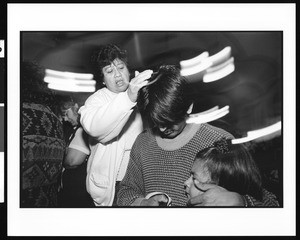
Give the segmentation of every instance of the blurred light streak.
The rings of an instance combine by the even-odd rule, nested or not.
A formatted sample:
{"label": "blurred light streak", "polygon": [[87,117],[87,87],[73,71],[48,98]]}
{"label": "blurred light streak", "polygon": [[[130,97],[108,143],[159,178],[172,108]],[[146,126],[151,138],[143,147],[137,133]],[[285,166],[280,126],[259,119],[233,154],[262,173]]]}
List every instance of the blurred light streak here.
{"label": "blurred light streak", "polygon": [[180,64],[181,68],[188,68],[198,64],[202,61],[209,56],[208,52],[203,52],[203,53],[193,58],[186,60],[184,60],[180,61]]}
{"label": "blurred light streak", "polygon": [[213,55],[208,58],[209,60],[210,61],[211,61],[213,65],[216,65],[221,63],[229,59],[231,55],[231,47],[229,46],[227,47],[226,47],[222,50],[214,55]]}
{"label": "blurred light streak", "polygon": [[236,139],[232,139],[232,144],[237,144],[251,141],[259,138],[264,137],[277,132],[280,131],[281,131],[281,121],[277,122],[277,123],[267,127],[260,129],[252,131],[247,132],[247,136],[243,138]]}
{"label": "blurred light streak", "polygon": [[217,65],[215,65],[207,69],[206,72],[209,73],[217,71],[222,69],[228,65],[232,63],[233,65],[234,61],[234,59],[235,58],[231,57],[229,59],[224,62],[221,63]]}
{"label": "blurred light streak", "polygon": [[[194,123],[198,124],[203,123],[210,122],[220,118],[228,114],[229,112],[229,107],[228,105],[220,109],[218,109],[218,106],[203,112],[195,114],[191,114],[187,120],[186,119],[186,123]],[[216,109],[218,110],[215,110]]]}
{"label": "blurred light streak", "polygon": [[221,79],[227,76],[233,72],[234,72],[235,68],[234,64],[233,63],[229,63],[229,64],[222,68],[215,71],[204,74],[203,78],[203,82],[207,83],[210,82],[216,81]]}
{"label": "blurred light streak", "polygon": [[92,85],[92,86],[96,84],[96,81],[94,80],[81,80],[69,78],[60,78],[50,77],[46,76],[44,79],[44,82],[50,83],[61,84],[68,84],[85,85]]}
{"label": "blurred light streak", "polygon": [[96,81],[91,78],[93,78],[93,74],[87,74],[68,72],[63,72],[47,69],[45,71],[46,73],[44,78],[44,82],[48,83],[48,88],[49,88],[62,91],[75,92],[93,92],[95,91]]}
{"label": "blurred light streak", "polygon": [[46,69],[45,72],[46,72],[46,76],[48,76],[50,75],[62,78],[71,78],[76,79],[89,80],[93,79],[93,74],[85,73],[78,73],[68,72],[64,72],[48,69]]}
{"label": "blurred light streak", "polygon": [[212,62],[210,61],[204,61],[202,64],[202,62],[192,67],[180,69],[182,70],[180,72],[182,76],[187,76],[191,75],[204,71],[208,68],[212,66]]}
{"label": "blurred light streak", "polygon": [[214,111],[219,109],[219,106],[216,106],[212,108],[205,111],[194,114],[189,115],[192,117],[196,117],[196,116],[205,114],[209,113],[214,112]]}
{"label": "blurred light streak", "polygon": [[208,57],[208,55],[203,53],[203,56],[202,54],[195,58],[191,59],[190,58],[191,63],[185,61],[189,61],[189,60],[185,60],[182,65],[182,61],[180,62],[181,68],[181,75],[183,76],[187,76],[195,74],[206,70],[211,67],[222,63],[230,58],[231,54],[231,47],[229,46],[227,47],[226,47],[222,50],[214,55]]}
{"label": "blurred light streak", "polygon": [[48,88],[61,91],[74,92],[94,92],[95,90],[95,86],[81,86],[74,84],[63,84],[49,83],[48,86]]}

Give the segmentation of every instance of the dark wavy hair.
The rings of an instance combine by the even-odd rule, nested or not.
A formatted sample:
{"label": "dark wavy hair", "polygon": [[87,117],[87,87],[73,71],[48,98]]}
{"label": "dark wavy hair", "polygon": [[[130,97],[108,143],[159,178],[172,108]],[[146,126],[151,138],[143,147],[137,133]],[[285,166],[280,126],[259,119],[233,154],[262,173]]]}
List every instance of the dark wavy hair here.
{"label": "dark wavy hair", "polygon": [[[231,144],[229,139],[219,141],[212,147],[207,148],[199,152],[196,156],[195,161],[204,161],[204,166],[210,174],[212,182],[230,191],[236,192],[242,195],[248,195],[252,196],[258,200],[262,200],[262,182],[260,172],[255,162],[250,153],[244,144]],[[224,144],[225,141],[228,142]]]}
{"label": "dark wavy hair", "polygon": [[180,75],[180,67],[173,65],[163,65],[159,67],[158,71],[154,73],[150,80],[148,85],[140,89],[138,96],[137,105],[139,110],[144,118],[146,118],[151,127],[156,126],[170,127],[184,120],[190,105],[191,105],[192,101],[187,94],[187,88],[188,84],[185,78]]}
{"label": "dark wavy hair", "polygon": [[93,70],[96,79],[102,84],[103,80],[103,74],[102,70],[105,66],[109,65],[117,58],[118,58],[126,64],[126,66],[128,65],[127,54],[126,50],[121,50],[117,45],[111,44],[106,44],[108,45],[101,46],[95,50],[93,52],[90,60]]}

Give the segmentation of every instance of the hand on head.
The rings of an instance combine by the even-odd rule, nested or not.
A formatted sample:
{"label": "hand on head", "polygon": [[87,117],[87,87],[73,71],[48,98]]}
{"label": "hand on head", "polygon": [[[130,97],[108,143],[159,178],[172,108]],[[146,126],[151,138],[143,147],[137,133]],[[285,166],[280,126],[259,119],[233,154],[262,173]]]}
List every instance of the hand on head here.
{"label": "hand on head", "polygon": [[130,81],[127,93],[129,97],[132,102],[136,102],[137,101],[138,91],[148,83],[148,81],[147,81],[151,76],[153,72],[152,70],[146,70],[140,73],[137,71],[135,71],[135,77]]}

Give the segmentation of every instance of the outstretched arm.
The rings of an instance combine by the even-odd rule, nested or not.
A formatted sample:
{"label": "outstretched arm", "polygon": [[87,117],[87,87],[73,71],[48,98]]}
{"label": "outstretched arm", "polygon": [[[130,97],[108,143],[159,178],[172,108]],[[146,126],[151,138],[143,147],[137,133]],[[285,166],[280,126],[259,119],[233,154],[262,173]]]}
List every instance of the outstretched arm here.
{"label": "outstretched arm", "polygon": [[75,168],[81,165],[87,158],[90,153],[90,150],[88,142],[88,136],[83,130],[80,126],[76,131],[74,137],[70,143],[67,149],[63,164],[65,168]]}
{"label": "outstretched arm", "polygon": [[81,116],[80,121],[83,127],[87,133],[93,137],[97,138],[100,142],[105,143],[109,141],[118,136],[127,122],[132,112],[135,105],[139,89],[145,85],[150,77],[153,71],[151,70],[146,70],[136,74],[135,78],[132,79],[127,90],[127,91],[116,94],[116,96],[112,98],[107,92],[110,91],[106,89],[100,90],[89,97],[86,102],[85,105],[80,108],[79,112]]}
{"label": "outstretched arm", "polygon": [[100,142],[104,143],[109,141],[119,135],[130,116],[136,103],[131,102],[126,92],[119,93],[112,99],[104,90],[100,90],[88,98],[84,106],[80,108],[79,112],[81,116],[80,120],[81,124],[86,132],[91,136],[97,138]]}

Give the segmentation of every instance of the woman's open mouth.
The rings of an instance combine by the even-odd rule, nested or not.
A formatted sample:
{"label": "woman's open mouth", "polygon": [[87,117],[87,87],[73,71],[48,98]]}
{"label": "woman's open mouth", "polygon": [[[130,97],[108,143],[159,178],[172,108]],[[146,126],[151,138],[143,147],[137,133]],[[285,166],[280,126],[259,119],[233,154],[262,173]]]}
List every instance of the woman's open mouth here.
{"label": "woman's open mouth", "polygon": [[117,82],[116,80],[116,84],[118,87],[122,87],[124,85],[124,81],[122,80],[118,80]]}

